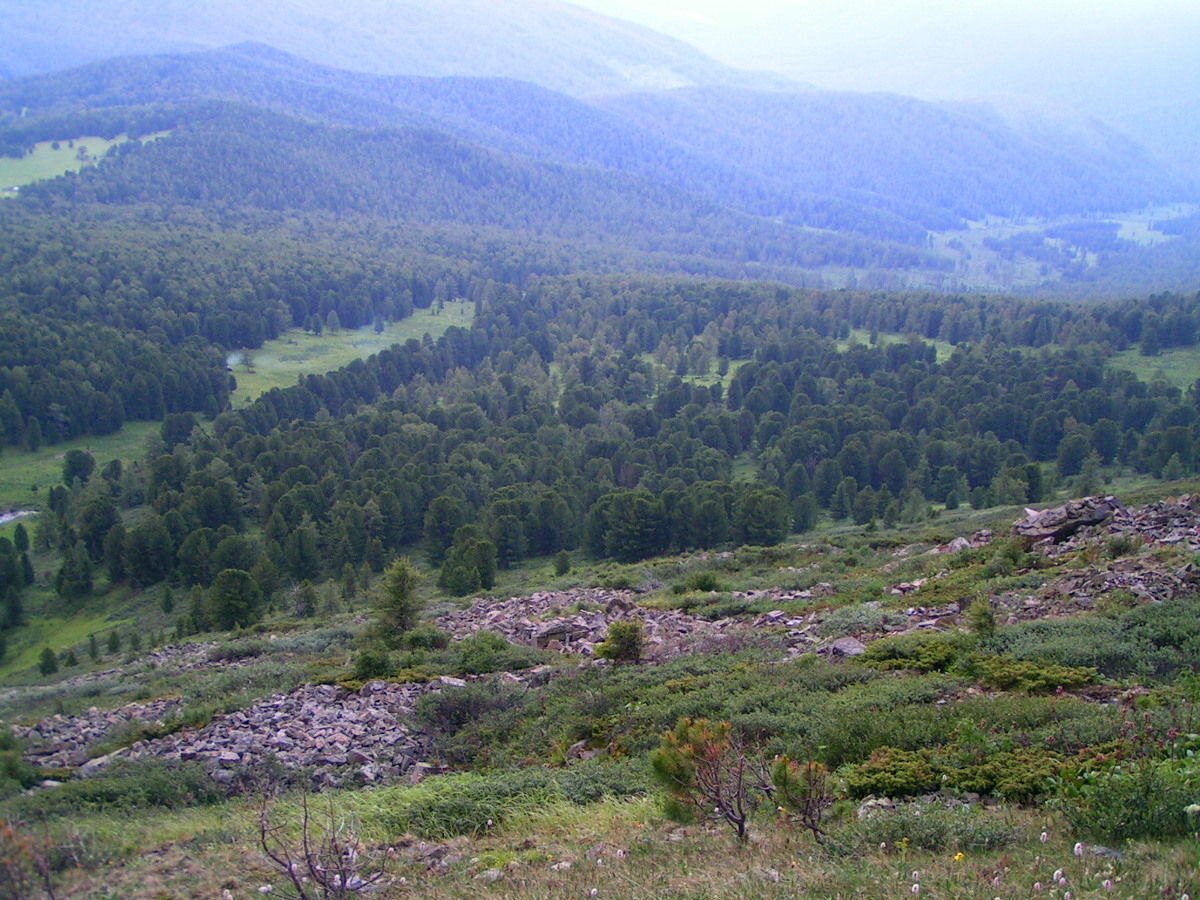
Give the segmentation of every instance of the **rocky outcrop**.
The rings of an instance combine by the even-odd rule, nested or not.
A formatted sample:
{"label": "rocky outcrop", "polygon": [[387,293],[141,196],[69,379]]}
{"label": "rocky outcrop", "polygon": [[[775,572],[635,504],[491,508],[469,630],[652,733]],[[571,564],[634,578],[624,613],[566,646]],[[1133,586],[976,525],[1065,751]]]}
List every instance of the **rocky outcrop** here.
{"label": "rocky outcrop", "polygon": [[1026,509],[1026,516],[1013,525],[1013,533],[1025,539],[1029,546],[1044,541],[1060,543],[1085,528],[1101,525],[1117,514],[1126,512],[1125,508],[1114,496],[1091,497],[1073,501],[1063,506],[1044,510]]}
{"label": "rocky outcrop", "polygon": [[238,769],[252,774],[272,765],[306,772],[315,786],[333,786],[349,783],[385,783],[404,779],[417,780],[433,768],[425,762],[426,743],[410,720],[420,695],[441,689],[442,684],[396,684],[376,680],[355,693],[334,685],[307,685],[289,693],[272,696],[248,708],[216,717],[201,729],[180,731],[155,740],[140,741],[111,755],[89,761],[80,774],[96,774],[117,758],[201,761],[207,764],[218,782],[232,782]]}
{"label": "rocky outcrop", "polygon": [[92,706],[85,714],[72,716],[57,715],[46,718],[31,726],[16,724],[11,727],[15,737],[25,745],[25,757],[32,763],[47,768],[64,768],[81,766],[88,761],[92,748],[117,734],[141,727],[161,727],[165,721],[181,711],[184,703],[178,698],[169,698],[143,703],[134,703],[112,710],[102,711]]}
{"label": "rocky outcrop", "polygon": [[[606,639],[609,625],[615,621],[640,619],[646,630],[647,655],[656,659],[668,658],[689,651],[698,642],[708,641],[731,632],[753,633],[753,625],[743,619],[708,620],[677,610],[648,609],[636,606],[632,592],[597,589],[575,589],[566,591],[539,592],[527,596],[503,599],[481,598],[467,609],[444,614],[436,619],[437,626],[459,639],[485,631],[495,632],[514,643],[591,656],[598,644]],[[735,599],[748,599],[752,595],[735,593],[729,596]]]}

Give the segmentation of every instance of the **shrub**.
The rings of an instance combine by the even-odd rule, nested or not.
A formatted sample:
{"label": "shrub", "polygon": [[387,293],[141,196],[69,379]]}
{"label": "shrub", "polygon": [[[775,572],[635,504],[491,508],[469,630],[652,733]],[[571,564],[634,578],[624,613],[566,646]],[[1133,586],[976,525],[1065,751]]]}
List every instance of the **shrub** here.
{"label": "shrub", "polygon": [[853,768],[846,777],[845,784],[849,796],[860,798],[872,795],[890,797],[906,797],[935,791],[942,786],[943,768],[932,750],[909,751],[886,746],[875,752],[869,760]]}
{"label": "shrub", "polygon": [[6,729],[0,732],[0,799],[11,796],[38,783],[42,776],[36,768],[24,760],[18,743],[10,730]]}
{"label": "shrub", "polygon": [[862,658],[866,662],[882,670],[911,669],[922,671],[946,671],[951,668],[964,650],[972,646],[974,641],[965,636],[918,632],[911,634],[889,636],[871,642]]}
{"label": "shrub", "polygon": [[208,661],[216,662],[234,661],[256,657],[268,651],[270,646],[266,641],[258,640],[245,640],[221,644],[210,649],[207,654]]}
{"label": "shrub", "polygon": [[389,677],[393,673],[394,662],[391,656],[387,651],[380,649],[365,649],[356,656],[353,674],[353,678],[360,682]]}
{"label": "shrub", "polygon": [[967,612],[967,622],[972,631],[982,639],[986,640],[994,636],[996,629],[995,617],[990,603],[987,599],[979,598],[972,603]]}
{"label": "shrub", "polygon": [[431,650],[439,650],[447,648],[451,641],[451,635],[432,625],[420,625],[411,629],[403,635],[399,643],[402,648],[408,650],[422,649]]}
{"label": "shrub", "polygon": [[912,804],[851,823],[829,833],[824,843],[825,852],[836,858],[861,856],[884,847],[890,852],[905,852],[909,850],[941,851],[978,849],[993,850],[1009,846],[1018,840],[1017,830],[994,819],[983,811],[964,808],[949,809],[944,806]]}
{"label": "shrub", "polygon": [[714,572],[697,572],[688,577],[685,584],[687,590],[699,592],[715,592],[724,590],[724,589]]}
{"label": "shrub", "polygon": [[1101,771],[1080,771],[1064,780],[1061,791],[1061,809],[1073,831],[1082,838],[1115,842],[1129,839],[1166,838],[1195,833],[1198,824],[1188,813],[1189,806],[1200,801],[1200,765],[1192,761],[1155,761],[1143,760]]}
{"label": "shrub", "polygon": [[1067,667],[1027,660],[1020,660],[1004,656],[996,656],[979,659],[972,667],[984,684],[1007,690],[1019,690],[1031,693],[1051,693],[1060,687],[1066,689],[1075,688],[1095,681],[1096,669],[1089,667]]}
{"label": "shrub", "polygon": [[1027,802],[1053,792],[1054,779],[1062,773],[1064,764],[1059,755],[1043,750],[1029,748],[999,752],[975,764],[951,772],[950,785],[958,790],[997,796],[1010,801]]}
{"label": "shrub", "polygon": [[641,659],[645,648],[645,630],[641,620],[626,620],[614,622],[609,628],[606,640],[596,648],[596,655],[617,662],[636,662]]}
{"label": "shrub", "polygon": [[415,594],[420,575],[405,556],[392,563],[384,574],[377,605],[380,637],[388,647],[396,647],[403,634],[415,626],[424,603]]}
{"label": "shrub", "polygon": [[731,827],[740,841],[745,841],[747,824],[761,797],[760,789],[753,781],[753,770],[742,743],[733,733],[729,722],[711,722],[706,719],[681,718],[673,731],[664,734],[659,748],[651,754],[650,764],[653,777],[668,793],[663,809],[669,817],[680,822],[711,820],[723,821]]}
{"label": "shrub", "polygon": [[853,633],[880,632],[888,625],[899,625],[907,623],[905,617],[885,610],[872,603],[842,607],[827,614],[822,620],[819,627],[819,634],[823,636],[838,636]]}
{"label": "shrub", "polygon": [[484,631],[452,644],[449,649],[453,670],[462,675],[474,675],[505,671],[515,671],[532,667],[556,659],[558,655],[551,651],[510,643],[502,636],[494,632]]}
{"label": "shrub", "polygon": [[108,770],[92,778],[64,783],[52,791],[43,791],[9,800],[8,813],[15,817],[37,820],[97,811],[129,811],[154,808],[179,809],[221,802],[227,797],[218,784],[212,780],[205,765],[199,762],[180,762],[170,763],[158,760],[141,760],[115,762]]}
{"label": "shrub", "polygon": [[555,575],[560,577],[569,574],[571,569],[571,562],[569,553],[565,550],[561,550],[554,558],[554,569]]}
{"label": "shrub", "polygon": [[1117,534],[1107,540],[1105,547],[1105,551],[1109,558],[1114,560],[1137,552],[1145,544],[1142,536],[1136,533]]}

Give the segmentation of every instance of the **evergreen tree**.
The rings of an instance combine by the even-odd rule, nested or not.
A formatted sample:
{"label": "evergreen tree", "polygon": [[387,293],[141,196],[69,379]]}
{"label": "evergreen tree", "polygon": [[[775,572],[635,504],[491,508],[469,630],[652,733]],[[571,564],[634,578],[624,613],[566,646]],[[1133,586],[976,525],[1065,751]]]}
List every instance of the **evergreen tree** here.
{"label": "evergreen tree", "polygon": [[258,620],[262,599],[261,590],[247,571],[234,569],[226,569],[219,573],[213,583],[208,596],[208,611],[215,626],[227,630],[239,625],[246,626]]}
{"label": "evergreen tree", "polygon": [[40,421],[35,417],[31,417],[27,423],[25,440],[27,449],[31,452],[37,452],[41,447],[44,440]]}
{"label": "evergreen tree", "polygon": [[41,652],[39,659],[39,671],[43,676],[47,676],[56,673],[59,668],[57,657],[53,650],[47,646]]}
{"label": "evergreen tree", "polygon": [[416,591],[420,576],[407,557],[399,557],[385,571],[376,606],[379,636],[385,645],[392,648],[399,647],[405,633],[414,628],[423,605],[417,596]]}

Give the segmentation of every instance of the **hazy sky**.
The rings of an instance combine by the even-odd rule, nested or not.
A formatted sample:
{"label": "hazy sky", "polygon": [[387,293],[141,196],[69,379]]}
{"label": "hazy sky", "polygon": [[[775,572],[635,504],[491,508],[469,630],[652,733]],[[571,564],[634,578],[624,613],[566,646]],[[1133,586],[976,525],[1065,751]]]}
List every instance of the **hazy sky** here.
{"label": "hazy sky", "polygon": [[[635,21],[688,41],[721,61],[740,66],[770,68],[825,87],[864,90],[891,90],[929,96],[968,96],[986,91],[1027,93],[1037,85],[1052,99],[1067,100],[1109,90],[1105,82],[1117,84],[1128,75],[1144,76],[1200,58],[1200,3],[1195,0],[572,0],[580,6]],[[1163,72],[1162,83],[1174,83],[1184,94],[1193,94],[1200,81],[1194,64],[1189,70]]]}

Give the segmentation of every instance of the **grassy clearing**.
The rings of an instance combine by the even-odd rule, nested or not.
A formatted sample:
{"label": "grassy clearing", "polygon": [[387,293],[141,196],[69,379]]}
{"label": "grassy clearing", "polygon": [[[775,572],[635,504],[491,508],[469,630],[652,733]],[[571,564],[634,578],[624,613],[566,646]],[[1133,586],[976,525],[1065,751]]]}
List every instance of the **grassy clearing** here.
{"label": "grassy clearing", "polygon": [[354,330],[344,329],[335,334],[327,331],[318,335],[296,329],[288,330],[277,340],[266,343],[261,349],[248,351],[250,366],[240,354],[235,354],[232,361],[238,387],[230,399],[235,408],[243,408],[271,388],[285,388],[294,385],[299,376],[329,372],[411,338],[421,340],[426,333],[436,340],[451,326],[470,327],[474,314],[474,304],[469,301],[448,301],[440,312],[435,309],[417,310],[408,318],[388,324],[380,335],[369,328]]}
{"label": "grassy clearing", "polygon": [[[81,170],[85,165],[93,165],[113,147],[129,141],[128,135],[121,135],[112,140],[91,136],[77,138],[72,141],[46,141],[38,143],[33,152],[20,159],[0,157],[0,196],[12,196],[11,187],[25,185],[62,175],[68,172]],[[163,135],[154,135],[150,140]]]}
{"label": "grassy clearing", "polygon": [[[234,366],[238,387],[231,400],[235,408],[243,408],[268,389],[295,385],[298,375],[328,372],[410,338],[420,339],[426,334],[436,338],[452,326],[470,327],[475,307],[468,301],[447,302],[442,311],[419,310],[407,319],[391,324],[379,336],[367,329],[317,336],[300,331],[287,332],[284,337],[253,352],[253,373],[246,373],[244,365]],[[88,437],[44,447],[35,452],[6,446],[0,461],[0,509],[37,509],[42,505],[46,491],[60,480],[63,456],[71,449],[87,450],[95,457],[98,470],[113,459],[119,458],[127,462],[144,455],[147,438],[158,434],[160,422],[131,422],[115,434],[99,437]]]}
{"label": "grassy clearing", "polygon": [[[836,342],[840,351],[844,351],[854,344],[870,345],[870,331],[863,329],[852,329],[850,338]],[[922,343],[930,343],[935,347],[937,361],[941,363],[946,361],[954,351],[954,345],[942,340],[921,338]],[[877,346],[885,347],[894,343],[903,343],[908,340],[908,336],[894,333],[877,333]]]}
{"label": "grassy clearing", "polygon": [[[121,459],[127,462],[144,455],[147,437],[158,434],[161,425],[157,422],[131,422],[114,434],[99,437],[89,436],[53,445],[44,446],[35,452],[13,447],[5,447],[0,462],[0,508],[36,509],[42,506],[49,488],[61,481],[63,456],[71,449],[85,450],[95,457],[97,471],[113,459]],[[26,528],[32,527],[26,519]]]}
{"label": "grassy clearing", "polygon": [[[4,661],[0,666],[0,682],[4,682],[15,674],[33,669],[38,664],[38,657],[44,647],[49,646],[57,652],[69,647],[86,644],[90,635],[96,634],[99,638],[114,628],[125,628],[131,624],[131,619],[111,619],[103,612],[94,611],[66,616],[31,616],[26,626],[9,634],[9,646]],[[52,595],[47,591],[42,601],[48,601]]]}
{"label": "grassy clearing", "polygon": [[1161,378],[1182,390],[1186,390],[1193,385],[1200,376],[1200,345],[1190,347],[1165,349],[1158,356],[1143,356],[1137,348],[1115,353],[1110,362],[1112,366],[1133,372],[1140,380],[1148,382]]}

